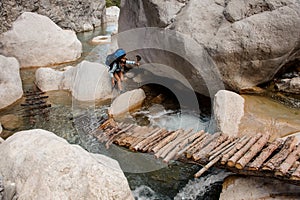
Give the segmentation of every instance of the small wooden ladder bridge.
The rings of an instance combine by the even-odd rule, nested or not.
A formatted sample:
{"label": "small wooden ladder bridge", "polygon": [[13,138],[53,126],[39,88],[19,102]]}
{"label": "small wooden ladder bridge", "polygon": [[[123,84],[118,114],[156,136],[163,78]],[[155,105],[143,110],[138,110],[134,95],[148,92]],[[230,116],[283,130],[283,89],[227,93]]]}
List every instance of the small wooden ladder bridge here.
{"label": "small wooden ladder bridge", "polygon": [[183,162],[197,164],[204,167],[193,176],[199,177],[212,166],[224,168],[239,174],[270,177],[276,178],[293,184],[300,185],[300,146],[294,136],[287,137],[286,139],[279,139],[269,142],[270,134],[266,133],[238,138],[229,137],[222,133],[209,134],[203,131],[195,132],[191,130],[183,130],[169,131],[163,128],[152,127],[148,126],[141,126],[134,124],[119,123],[112,119],[109,119],[104,122],[92,133],[101,143],[105,143],[107,149],[113,143],[117,145],[122,146],[134,151],[154,154],[155,157],[168,163],[172,160],[178,160]]}

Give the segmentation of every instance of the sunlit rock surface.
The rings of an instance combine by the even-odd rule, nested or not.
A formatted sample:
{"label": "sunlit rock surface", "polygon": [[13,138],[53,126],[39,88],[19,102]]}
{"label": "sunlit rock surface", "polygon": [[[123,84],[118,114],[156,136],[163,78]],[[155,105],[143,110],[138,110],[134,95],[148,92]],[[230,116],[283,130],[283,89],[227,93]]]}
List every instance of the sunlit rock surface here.
{"label": "sunlit rock surface", "polygon": [[69,67],[64,71],[58,71],[53,69],[47,68],[39,68],[36,72],[36,82],[38,86],[42,91],[61,90],[70,90],[74,98],[80,101],[86,101],[103,100],[111,98],[112,93],[111,90],[111,82],[107,67],[101,64],[87,61],[83,61],[75,67]]}
{"label": "sunlit rock surface", "polygon": [[77,145],[71,145],[65,140],[57,136],[53,133],[39,129],[33,129],[35,130],[23,131],[16,133],[3,142],[0,146],[1,157],[0,158],[0,174],[4,182],[13,181],[16,185],[16,193],[20,199],[63,199],[115,199],[134,200],[126,179],[117,161],[102,155],[89,153]]}
{"label": "sunlit rock surface", "polygon": [[71,30],[63,30],[47,17],[29,12],[24,12],[13,24],[12,29],[0,35],[0,53],[4,55],[16,57],[19,62],[21,67],[40,66],[46,66],[75,60],[81,56],[82,48],[81,42],[77,38],[75,32]]}
{"label": "sunlit rock surface", "polygon": [[23,94],[22,83],[20,75],[20,66],[18,62],[15,58],[11,57],[7,57],[0,55],[0,109],[4,108],[15,102],[17,100],[22,97]]}
{"label": "sunlit rock surface", "polygon": [[83,1],[73,0],[62,0],[40,1],[14,0],[1,0],[0,5],[0,10],[2,11],[0,14],[0,24],[2,25],[0,28],[0,33],[4,32],[10,29],[12,24],[16,19],[19,15],[26,11],[34,12],[48,17],[55,23],[62,28],[75,30],[77,32],[86,31],[94,28],[100,26],[105,16],[105,0],[87,0]]}
{"label": "sunlit rock surface", "polygon": [[138,107],[142,105],[143,102],[146,97],[144,91],[141,89],[134,89],[136,90],[129,91],[124,93],[119,96],[113,101],[109,110],[109,114],[114,117],[119,117]]}
{"label": "sunlit rock surface", "polygon": [[217,131],[220,131],[230,136],[236,137],[238,135],[239,131],[239,125],[241,121],[241,119],[244,115],[244,98],[239,95],[233,92],[224,90],[220,90],[215,96],[214,103],[213,108],[214,106],[214,117],[216,121],[217,127]]}

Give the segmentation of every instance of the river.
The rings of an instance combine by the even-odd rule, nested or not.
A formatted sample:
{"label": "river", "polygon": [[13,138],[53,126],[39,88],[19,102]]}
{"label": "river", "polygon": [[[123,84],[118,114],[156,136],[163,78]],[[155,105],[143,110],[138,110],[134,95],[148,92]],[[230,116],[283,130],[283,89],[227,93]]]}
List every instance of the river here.
{"label": "river", "polygon": [[[126,176],[135,198],[138,200],[199,199],[213,200],[219,198],[221,190],[222,181],[230,173],[219,169],[213,169],[207,172],[200,178],[194,179],[193,176],[201,167],[196,165],[186,164],[176,161],[166,164],[150,155],[141,153],[134,153],[114,145],[107,149],[87,132],[79,128],[81,124],[76,120],[83,116],[88,116],[89,122],[89,126],[96,124],[99,116],[105,116],[107,108],[110,106],[111,101],[102,102],[80,103],[76,102],[68,91],[52,91],[46,93],[49,96],[48,101],[52,105],[48,121],[41,117],[36,118],[36,123],[30,125],[27,118],[23,118],[23,122],[17,131],[22,130],[40,128],[50,131],[65,139],[72,144],[78,144],[88,151],[94,153],[98,153],[106,155],[119,161],[120,165]],[[207,130],[210,118],[210,99],[203,100],[200,113],[187,108],[180,108],[176,99],[168,89],[158,85],[150,84],[143,87],[148,97],[155,97],[163,94],[164,99],[163,102],[155,103],[147,100],[142,108],[124,119],[124,121],[137,123],[141,125],[148,125],[164,127],[170,130],[174,130],[179,128],[188,129],[192,128],[196,131],[201,129]],[[52,68],[60,69],[66,66],[70,65],[74,66],[82,60],[87,60],[93,62],[103,62],[108,45],[94,45],[90,42],[93,37],[100,35],[109,34],[114,27],[109,27],[99,28],[92,32],[79,33],[78,36],[83,45],[83,53],[81,58],[75,62],[67,63],[62,65],[52,66]],[[35,68],[21,69],[21,74],[24,92],[33,88]],[[12,105],[0,111],[0,116],[12,113],[19,116],[24,115],[24,111],[20,104],[24,101],[24,97]],[[127,91],[141,86],[129,78],[126,82]],[[133,74],[143,73],[143,70],[133,71]]]}

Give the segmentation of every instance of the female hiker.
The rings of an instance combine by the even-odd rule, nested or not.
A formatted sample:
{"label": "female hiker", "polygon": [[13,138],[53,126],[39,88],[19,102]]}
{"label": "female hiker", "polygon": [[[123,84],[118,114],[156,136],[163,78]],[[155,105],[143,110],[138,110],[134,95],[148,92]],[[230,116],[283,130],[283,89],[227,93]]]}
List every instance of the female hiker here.
{"label": "female hiker", "polygon": [[117,83],[118,88],[121,94],[122,93],[123,93],[122,83],[121,83],[124,79],[123,75],[123,71],[126,64],[129,64],[139,66],[139,58],[137,55],[137,59],[138,60],[134,61],[127,60],[126,56],[126,52],[122,49],[118,49],[112,54],[108,55],[106,59],[106,63],[109,67],[109,72],[111,79],[112,83],[112,87],[116,86],[115,85],[115,80]]}

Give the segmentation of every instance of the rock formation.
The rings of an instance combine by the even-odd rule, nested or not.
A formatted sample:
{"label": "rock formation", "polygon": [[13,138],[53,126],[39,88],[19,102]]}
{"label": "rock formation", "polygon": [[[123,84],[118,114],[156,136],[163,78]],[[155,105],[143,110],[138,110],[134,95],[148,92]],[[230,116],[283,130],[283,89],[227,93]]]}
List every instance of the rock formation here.
{"label": "rock formation", "polygon": [[101,25],[102,20],[105,15],[104,11],[105,5],[105,0],[87,0],[83,1],[79,0],[51,0],[40,1],[36,0],[32,1],[22,0],[2,0],[0,3],[0,33],[5,32],[11,28],[13,22],[24,12],[34,12],[48,17],[59,26],[64,29],[71,29],[77,32],[92,30],[94,28]]}
{"label": "rock formation", "polygon": [[24,12],[13,24],[12,29],[0,35],[0,54],[16,57],[20,63],[20,67],[43,66],[75,60],[81,56],[82,48],[81,42],[77,38],[75,32],[70,30],[63,30],[54,23],[47,17],[29,12]]}
{"label": "rock formation", "polygon": [[[131,35],[140,30],[133,28],[149,27],[159,27],[165,30],[173,31],[177,41],[169,37],[163,39],[163,52],[153,50],[144,55],[143,59],[148,62],[163,63],[169,56],[168,64],[183,74],[193,86],[194,90],[202,94],[208,95],[207,91],[202,88],[207,87],[214,87],[203,78],[209,75],[202,72],[198,68],[209,69],[215,66],[204,62],[212,57],[213,62],[219,71],[220,78],[225,84],[226,88],[237,91],[264,83],[270,81],[278,71],[287,64],[300,58],[300,5],[299,1],[289,0],[251,0],[247,1],[229,0],[205,0],[201,1],[195,0],[184,1],[180,0],[162,1],[152,0],[136,1],[122,0],[119,24],[119,32],[122,33],[127,30],[132,30]],[[136,43],[141,44],[132,50],[143,49],[148,38],[139,37],[137,33]],[[182,49],[184,56],[179,55],[171,57],[174,49]],[[202,57],[197,54],[203,49],[208,53],[208,57]],[[190,61],[189,57],[195,57],[199,60],[197,64],[185,62]],[[187,40],[189,37],[199,45],[194,45]],[[163,12],[167,3],[169,7],[169,12]],[[154,42],[156,38],[149,38]],[[180,38],[181,33],[185,37]],[[214,78],[213,74],[210,78]],[[156,32],[160,31],[158,28]]]}

